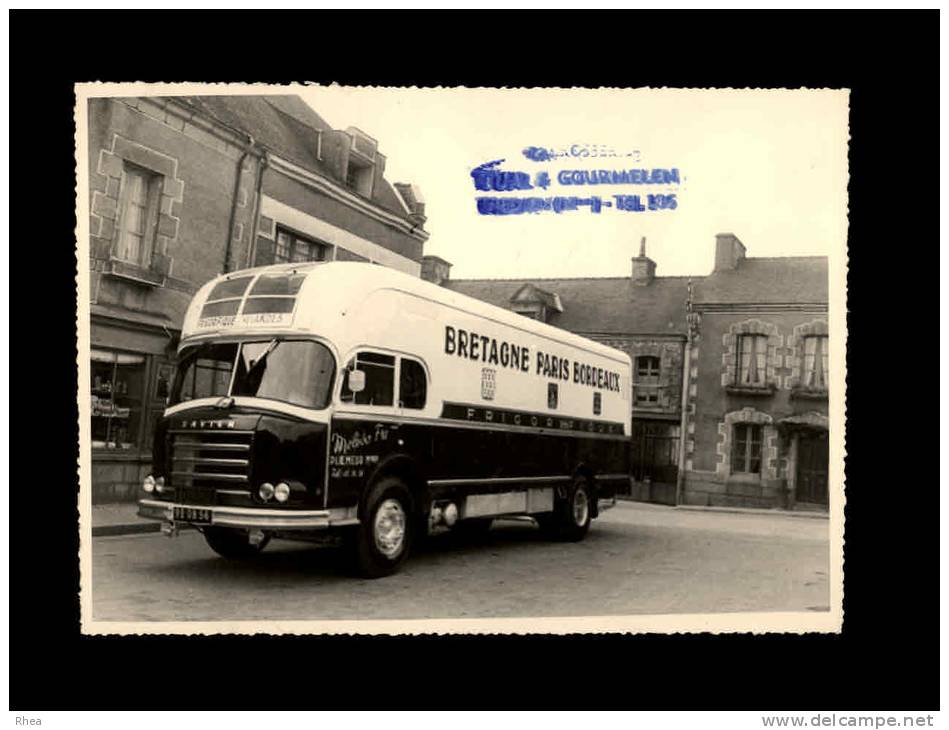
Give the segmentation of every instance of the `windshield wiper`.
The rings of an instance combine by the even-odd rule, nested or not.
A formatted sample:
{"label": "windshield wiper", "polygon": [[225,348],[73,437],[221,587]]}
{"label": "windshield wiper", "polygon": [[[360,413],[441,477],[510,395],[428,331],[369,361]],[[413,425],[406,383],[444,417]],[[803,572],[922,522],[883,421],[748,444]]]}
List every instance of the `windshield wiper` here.
{"label": "windshield wiper", "polygon": [[253,361],[253,362],[248,370],[248,374],[254,371],[264,363],[271,352],[281,343],[277,338],[270,340],[267,347],[257,360]]}

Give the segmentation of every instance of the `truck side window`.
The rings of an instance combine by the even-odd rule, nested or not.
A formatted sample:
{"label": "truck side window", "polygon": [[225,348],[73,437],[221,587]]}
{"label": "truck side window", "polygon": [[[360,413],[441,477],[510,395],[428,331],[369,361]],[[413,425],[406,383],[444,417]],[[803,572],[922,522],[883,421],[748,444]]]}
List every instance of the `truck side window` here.
{"label": "truck side window", "polygon": [[[378,353],[365,351],[358,353],[354,359],[347,365],[341,392],[341,401],[361,405],[392,406],[394,402],[394,385],[395,357]],[[366,381],[365,387],[361,392],[353,394],[349,387],[349,370],[358,369],[364,372]]]}
{"label": "truck side window", "polygon": [[426,401],[426,391],[427,387],[425,370],[419,362],[408,358],[402,358],[401,363],[399,398],[401,407],[409,409],[423,409]]}

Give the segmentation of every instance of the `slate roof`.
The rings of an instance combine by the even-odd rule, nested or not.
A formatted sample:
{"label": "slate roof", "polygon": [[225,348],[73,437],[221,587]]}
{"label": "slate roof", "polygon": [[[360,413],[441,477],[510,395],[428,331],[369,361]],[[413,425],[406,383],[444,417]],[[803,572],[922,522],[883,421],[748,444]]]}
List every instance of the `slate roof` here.
{"label": "slate roof", "polygon": [[[331,160],[332,150],[325,140],[323,146],[324,160],[317,157],[319,133],[329,134],[336,131],[298,95],[273,95],[185,96],[176,98],[218,121],[249,134],[260,144],[276,154],[312,172],[344,184]],[[387,180],[373,189],[372,201],[384,209],[406,219],[407,213],[397,193]]]}
{"label": "slate roof", "polygon": [[685,318],[689,277],[693,282],[693,300],[695,304],[826,304],[828,299],[827,257],[744,258],[736,270],[713,272],[710,276],[680,277],[657,277],[648,285],[635,285],[630,277],[537,279],[456,279],[443,282],[444,287],[510,310],[511,299],[529,283],[542,292],[558,295],[564,311],[550,313],[548,323],[577,333],[604,334],[656,335],[661,334],[686,335]]}
{"label": "slate roof", "polygon": [[763,257],[743,259],[735,270],[718,271],[702,278],[695,288],[694,303],[699,304],[745,304],[828,303],[828,257]]}
{"label": "slate roof", "polygon": [[552,312],[547,323],[576,333],[605,334],[658,334],[685,335],[685,313],[688,277],[657,277],[648,286],[634,285],[630,277],[609,278],[507,279],[457,279],[444,282],[444,287],[510,310],[510,299],[527,283],[559,296],[564,312]]}

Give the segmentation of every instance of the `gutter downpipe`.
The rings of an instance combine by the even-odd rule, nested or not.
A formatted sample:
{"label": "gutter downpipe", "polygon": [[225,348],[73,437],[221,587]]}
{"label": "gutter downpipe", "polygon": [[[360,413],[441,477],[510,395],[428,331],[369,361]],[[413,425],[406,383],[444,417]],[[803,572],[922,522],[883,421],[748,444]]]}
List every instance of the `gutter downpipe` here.
{"label": "gutter downpipe", "polygon": [[230,211],[223,265],[223,273],[228,273],[230,270],[230,263],[233,235],[238,200],[240,192],[242,174],[244,163],[254,145],[254,138],[247,133],[248,145],[239,158],[236,167],[235,182]]}
{"label": "gutter downpipe", "polygon": [[261,213],[261,199],[263,175],[266,169],[269,165],[269,156],[267,150],[264,149],[258,163],[257,174],[255,184],[255,194],[254,213],[252,217],[252,227],[249,240],[247,267],[251,269],[254,265],[254,259],[256,255],[259,221]]}

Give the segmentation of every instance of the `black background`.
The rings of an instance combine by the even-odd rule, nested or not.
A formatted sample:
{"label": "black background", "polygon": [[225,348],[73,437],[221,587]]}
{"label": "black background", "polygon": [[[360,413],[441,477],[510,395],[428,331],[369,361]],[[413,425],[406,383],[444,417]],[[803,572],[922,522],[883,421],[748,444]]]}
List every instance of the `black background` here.
{"label": "black background", "polygon": [[[318,14],[10,12],[10,361],[10,709],[371,708],[860,709],[924,710],[938,708],[938,426],[937,383],[938,157],[938,16],[937,12],[561,13],[538,10],[517,13],[426,15],[370,11],[348,18]],[[79,634],[76,427],[74,81],[312,81],[383,85],[456,86],[851,87],[851,143],[845,624],[843,635],[771,636],[393,637],[83,637]],[[258,691],[260,674],[279,670],[280,691]],[[375,660],[383,655],[404,662],[404,669],[380,673]],[[888,367],[901,353],[903,368]]]}

